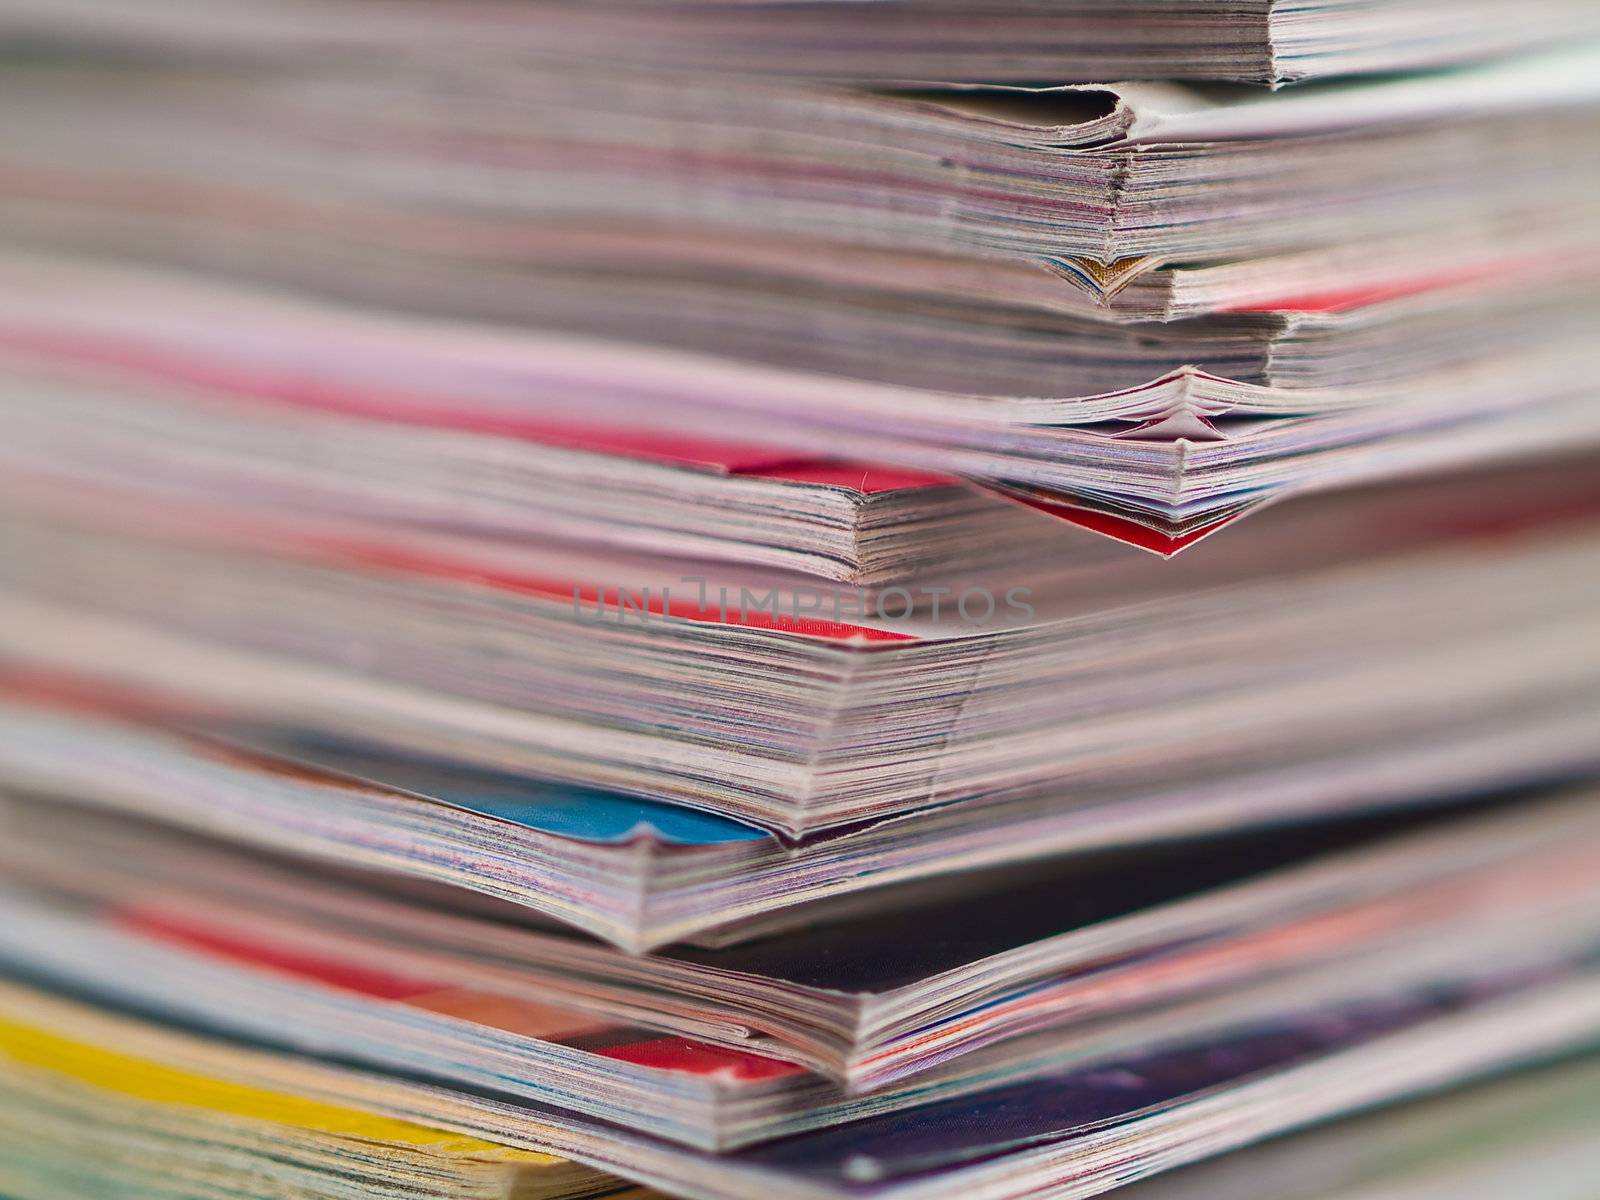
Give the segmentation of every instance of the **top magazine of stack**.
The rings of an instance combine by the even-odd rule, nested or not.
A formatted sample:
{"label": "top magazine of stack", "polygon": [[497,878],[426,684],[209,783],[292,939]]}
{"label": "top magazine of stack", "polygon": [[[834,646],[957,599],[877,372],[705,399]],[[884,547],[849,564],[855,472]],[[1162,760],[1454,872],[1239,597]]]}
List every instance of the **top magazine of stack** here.
{"label": "top magazine of stack", "polygon": [[774,0],[604,0],[583,2],[496,0],[474,3],[471,21],[428,3],[317,3],[313,0],[8,0],[0,9],[0,30],[36,38],[68,37],[241,52],[411,53],[421,43],[459,54],[594,59],[597,69],[630,63],[843,79],[900,80],[1065,81],[1117,77],[1210,79],[1272,84],[1343,74],[1399,71],[1452,63],[1562,40],[1597,28],[1595,8],[1586,0],[1532,0],[1510,8],[1497,0]]}
{"label": "top magazine of stack", "polygon": [[290,62],[245,69],[209,61],[18,63],[4,81],[7,167],[109,172],[136,166],[148,176],[193,176],[266,194],[316,178],[326,200],[350,198],[375,212],[392,205],[454,206],[509,218],[574,214],[711,221],[721,226],[895,248],[1055,260],[1102,289],[1154,265],[1213,261],[1394,233],[1436,230],[1441,223],[1585,202],[1595,181],[1593,108],[1600,97],[1600,43],[1594,42],[1432,74],[1329,83],[1281,92],[1137,82],[1044,87],[955,85],[912,90],[819,85],[656,72],[600,77],[574,66],[464,74],[446,65],[397,61],[384,70]]}
{"label": "top magazine of stack", "polygon": [[[1584,46],[1422,76],[1318,85],[1271,94],[1167,84],[892,91],[641,72],[601,79],[570,66],[461,75],[402,62],[385,71],[196,63],[19,66],[1,83],[6,240],[160,263],[158,268],[10,259],[0,314],[7,351],[139,368],[138,387],[26,382],[20,405],[48,424],[34,391],[53,386],[65,423],[93,429],[97,412],[155,410],[200,437],[203,393],[227,392],[234,439],[270,460],[266,425],[233,420],[284,404],[287,379],[300,417],[367,416],[348,456],[292,465],[322,493],[402,479],[425,519],[470,507],[447,495],[427,511],[437,457],[406,451],[403,438],[478,460],[517,505],[543,494],[551,476],[507,471],[513,438],[473,445],[441,433],[582,422],[975,481],[1067,518],[1170,553],[1282,494],[1534,450],[1576,449],[1600,437],[1591,391],[1600,51]],[[868,580],[894,574],[847,562],[833,577]],[[405,250],[362,253],[360,230]],[[633,275],[636,247],[650,239],[649,270]],[[555,258],[568,222],[587,232]]]}

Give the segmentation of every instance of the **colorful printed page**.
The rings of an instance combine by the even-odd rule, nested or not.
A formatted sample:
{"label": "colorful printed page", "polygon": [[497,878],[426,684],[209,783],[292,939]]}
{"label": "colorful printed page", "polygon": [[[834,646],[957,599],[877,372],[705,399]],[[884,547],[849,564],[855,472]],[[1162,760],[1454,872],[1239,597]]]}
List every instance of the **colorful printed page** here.
{"label": "colorful printed page", "polygon": [[514,1148],[345,1107],[211,1078],[68,1038],[0,1014],[0,1057],[10,1066],[52,1074],[81,1085],[139,1102],[201,1110],[203,1114],[284,1126],[333,1138],[353,1138],[423,1150],[446,1157],[463,1157],[536,1168],[564,1165],[556,1156]]}

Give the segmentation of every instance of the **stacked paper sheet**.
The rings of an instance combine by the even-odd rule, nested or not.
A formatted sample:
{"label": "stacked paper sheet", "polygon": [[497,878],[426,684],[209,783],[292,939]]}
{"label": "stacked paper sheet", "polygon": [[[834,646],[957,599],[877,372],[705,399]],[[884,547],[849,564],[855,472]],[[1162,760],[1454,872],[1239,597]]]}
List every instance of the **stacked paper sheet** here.
{"label": "stacked paper sheet", "polygon": [[10,1200],[471,1197],[726,1200],[1214,1200],[1588,1200],[1594,1181],[1600,998],[1600,427],[1592,277],[1600,260],[1600,19],[1592,3],[1281,0],[750,0],[139,2],[0,0],[0,1193]]}
{"label": "stacked paper sheet", "polygon": [[555,0],[476,0],[467,20],[451,17],[432,4],[392,0],[379,5],[301,0],[140,0],[7,0],[5,27],[31,39],[219,50],[411,54],[422,44],[443,53],[523,57],[582,55],[607,68],[636,62],[669,62],[703,68],[884,80],[922,79],[994,81],[1117,77],[1227,79],[1272,83],[1329,75],[1406,69],[1498,54],[1597,30],[1594,10],[1582,0],[1531,0],[1511,14],[1495,0],[1454,0],[1446,10],[1434,0],[1046,0],[798,0],[595,0],[578,6]]}

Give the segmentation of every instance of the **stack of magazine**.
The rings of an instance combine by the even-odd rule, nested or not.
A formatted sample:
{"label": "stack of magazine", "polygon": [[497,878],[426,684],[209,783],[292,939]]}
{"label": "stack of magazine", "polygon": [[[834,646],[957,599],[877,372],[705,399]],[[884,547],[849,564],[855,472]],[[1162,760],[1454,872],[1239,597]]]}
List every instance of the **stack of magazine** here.
{"label": "stack of magazine", "polygon": [[1600,10],[1588,0],[1122,0],[474,0],[0,0],[0,1195],[9,1200],[749,1200],[1435,1200],[1589,1200],[1600,1169],[1600,299]]}

